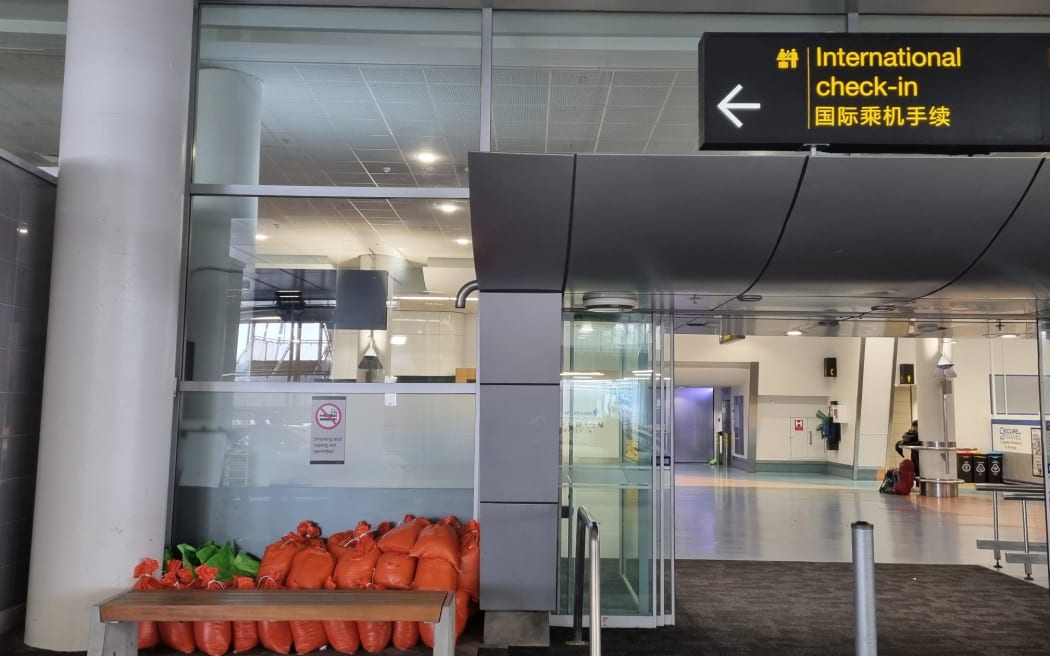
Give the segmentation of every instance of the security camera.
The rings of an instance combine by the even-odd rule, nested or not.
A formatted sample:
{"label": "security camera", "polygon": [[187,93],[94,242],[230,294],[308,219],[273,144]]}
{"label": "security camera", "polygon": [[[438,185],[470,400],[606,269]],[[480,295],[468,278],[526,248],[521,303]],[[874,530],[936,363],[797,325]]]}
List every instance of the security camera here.
{"label": "security camera", "polygon": [[939,359],[936,366],[940,369],[945,370],[951,369],[954,365],[946,356],[942,354]]}

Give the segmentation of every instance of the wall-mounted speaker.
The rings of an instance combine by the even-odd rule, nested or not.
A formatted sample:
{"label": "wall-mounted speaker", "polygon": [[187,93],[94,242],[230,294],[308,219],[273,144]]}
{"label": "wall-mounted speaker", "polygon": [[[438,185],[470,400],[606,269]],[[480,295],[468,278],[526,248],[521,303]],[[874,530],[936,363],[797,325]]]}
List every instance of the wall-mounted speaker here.
{"label": "wall-mounted speaker", "polygon": [[824,377],[828,377],[833,378],[837,377],[837,359],[834,357],[824,358]]}
{"label": "wall-mounted speaker", "polygon": [[911,385],[915,383],[915,364],[899,364],[899,385]]}

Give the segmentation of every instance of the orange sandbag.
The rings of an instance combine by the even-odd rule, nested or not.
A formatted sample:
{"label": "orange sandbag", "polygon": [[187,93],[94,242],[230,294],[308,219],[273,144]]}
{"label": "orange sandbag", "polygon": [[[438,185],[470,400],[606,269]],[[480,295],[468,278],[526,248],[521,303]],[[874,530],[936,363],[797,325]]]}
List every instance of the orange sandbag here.
{"label": "orange sandbag", "polygon": [[[357,626],[361,645],[367,653],[377,653],[385,649],[390,642],[392,636],[393,622],[357,622]],[[377,585],[373,589],[380,590],[385,589],[383,586]]]}
{"label": "orange sandbag", "polygon": [[[173,621],[171,622],[158,622],[158,632],[163,644],[175,651],[187,654],[194,652],[196,647],[192,622]],[[168,562],[168,571],[163,575],[161,582],[164,587],[174,590],[188,590],[193,582],[193,573],[190,569],[183,567],[181,560],[173,559]]]}
{"label": "orange sandbag", "polygon": [[285,586],[290,589],[323,589],[325,581],[333,574],[335,562],[331,554],[321,548],[312,545],[298,551],[295,555]]}
{"label": "orange sandbag", "polygon": [[[288,621],[259,621],[257,627],[260,644],[266,649],[281,654],[287,654],[291,651],[293,639]],[[282,586],[269,576],[258,580],[258,589],[262,590],[273,589],[281,589]]]}
{"label": "orange sandbag", "polygon": [[271,579],[279,585],[283,585],[290,571],[295,555],[306,545],[306,540],[295,533],[290,533],[279,540],[266,547],[257,575],[258,580]]}
{"label": "orange sandbag", "polygon": [[[320,546],[314,543],[300,550],[295,556],[287,581],[286,587],[290,589],[322,589],[334,570],[334,559],[325,549],[322,541]],[[319,649],[328,643],[322,621],[291,621],[289,625],[297,653],[305,654]]]}
{"label": "orange sandbag", "polygon": [[[209,656],[223,656],[228,652],[232,642],[232,630],[231,623],[227,621],[193,621],[195,641],[198,649]],[[202,564],[196,568],[198,588],[210,590],[226,590],[226,585],[214,579],[218,572],[218,568]]]}
{"label": "orange sandbag", "polygon": [[326,544],[328,550],[337,561],[364,535],[371,533],[371,527],[366,521],[360,521],[355,528],[355,529],[337,533],[329,537]]}
{"label": "orange sandbag", "polygon": [[[352,654],[356,652],[360,646],[360,640],[356,621],[322,621],[328,643],[337,653]],[[333,579],[329,578],[325,583],[324,588],[328,590],[338,589]]]}
{"label": "orange sandbag", "polygon": [[373,580],[376,585],[389,589],[397,589],[406,590],[411,589],[417,564],[417,559],[403,553],[391,552],[381,554],[377,560]]}
{"label": "orange sandbag", "polygon": [[456,529],[452,526],[440,523],[433,525],[429,525],[422,528],[415,544],[408,554],[418,558],[432,558],[445,560],[455,568],[459,569],[460,561],[460,541]]}
{"label": "orange sandbag", "polygon": [[[165,588],[163,583],[155,578],[154,574],[160,567],[159,561],[146,557],[134,570],[133,575],[136,580],[133,586],[134,590],[156,590]],[[160,636],[158,630],[157,622],[153,621],[139,622],[138,631],[138,644],[141,649],[157,646],[160,642]]]}
{"label": "orange sandbag", "polygon": [[368,587],[372,582],[377,560],[380,554],[373,537],[369,532],[357,538],[344,552],[336,564],[332,577],[338,589],[360,589]]}
{"label": "orange sandbag", "polygon": [[327,639],[324,626],[321,621],[292,621],[288,623],[294,643],[297,654],[306,654],[323,648],[327,643]]}
{"label": "orange sandbag", "polygon": [[[462,635],[469,617],[469,594],[464,590],[457,590],[455,602],[455,632],[457,639]],[[434,624],[422,622],[419,624],[420,638],[427,647],[433,648],[434,642]]]}
{"label": "orange sandbag", "polygon": [[423,527],[430,523],[424,518],[414,518],[410,515],[406,515],[402,524],[391,530],[380,538],[377,543],[379,549],[385,553],[398,553],[407,554],[411,552]]}
{"label": "orange sandbag", "polygon": [[[233,653],[243,653],[256,648],[259,644],[258,628],[256,621],[233,621],[232,625]],[[255,589],[255,583],[250,577],[235,575],[233,579],[233,589]]]}
{"label": "orange sandbag", "polygon": [[459,574],[455,568],[445,560],[436,558],[419,558],[412,587],[412,589],[420,590],[453,591],[457,589]]}
{"label": "orange sandbag", "polygon": [[419,630],[419,623],[412,621],[397,621],[393,623],[392,642],[396,648],[404,650],[414,648],[419,642],[420,637]]}
{"label": "orange sandbag", "polygon": [[468,591],[471,599],[475,601],[480,601],[480,532],[477,520],[473,520],[466,525],[468,529],[462,532],[460,538],[460,562],[459,587]]}

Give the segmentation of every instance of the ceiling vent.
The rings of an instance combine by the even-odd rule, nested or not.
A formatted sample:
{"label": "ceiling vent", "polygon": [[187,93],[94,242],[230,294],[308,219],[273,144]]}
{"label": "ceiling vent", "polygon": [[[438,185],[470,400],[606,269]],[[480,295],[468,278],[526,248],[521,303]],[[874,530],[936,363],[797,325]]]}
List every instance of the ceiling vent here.
{"label": "ceiling vent", "polygon": [[637,296],[633,294],[610,292],[594,292],[584,294],[583,299],[583,304],[586,309],[593,312],[628,312],[637,308],[638,304]]}

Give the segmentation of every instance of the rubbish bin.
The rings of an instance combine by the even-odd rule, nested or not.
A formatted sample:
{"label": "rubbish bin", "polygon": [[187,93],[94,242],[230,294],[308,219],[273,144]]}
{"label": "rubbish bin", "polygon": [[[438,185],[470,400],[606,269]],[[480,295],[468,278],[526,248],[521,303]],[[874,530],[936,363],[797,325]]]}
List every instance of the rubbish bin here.
{"label": "rubbish bin", "polygon": [[988,452],[987,457],[988,483],[1003,483],[1003,454],[1000,452]]}
{"label": "rubbish bin", "polygon": [[977,451],[973,455],[973,481],[976,483],[988,483],[988,470],[987,453]]}
{"label": "rubbish bin", "polygon": [[974,454],[970,451],[957,451],[957,470],[958,476],[962,481],[970,483],[974,482],[974,475],[973,466]]}

